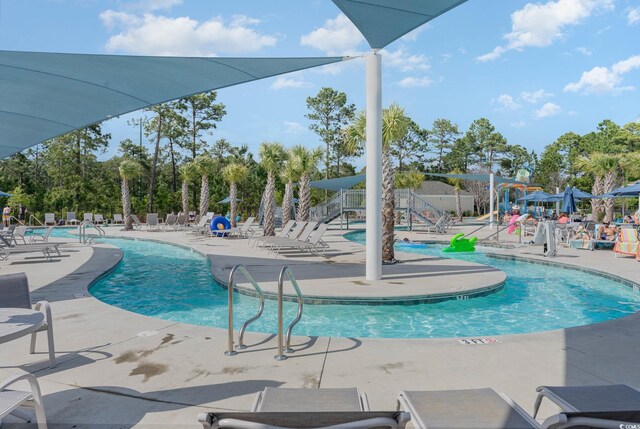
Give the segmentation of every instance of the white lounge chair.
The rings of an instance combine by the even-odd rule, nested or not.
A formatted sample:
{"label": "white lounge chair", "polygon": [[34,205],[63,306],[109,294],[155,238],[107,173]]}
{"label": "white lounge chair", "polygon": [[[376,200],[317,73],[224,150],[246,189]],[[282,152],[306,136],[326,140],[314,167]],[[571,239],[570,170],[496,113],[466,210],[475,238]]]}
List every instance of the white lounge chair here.
{"label": "white lounge chair", "polygon": [[34,234],[33,233],[30,237],[30,243],[36,243],[38,242],[49,243],[49,238],[52,232],[54,227],[48,227],[44,235]]}
{"label": "white lounge chair", "polygon": [[277,247],[276,253],[279,253],[280,250],[284,248],[289,248],[301,251],[307,251],[316,255],[321,248],[323,255],[328,246],[322,239],[322,237],[328,228],[328,224],[322,222],[314,232],[312,226],[310,234],[305,239],[304,235],[307,231],[307,229],[303,232],[298,240],[284,241],[275,243],[273,247]]}
{"label": "white lounge chair", "polygon": [[[47,429],[46,417],[39,385],[35,377],[31,374],[20,374],[9,378],[0,383],[0,424],[2,418],[9,414],[13,414],[19,418],[30,422],[32,420],[30,415],[22,413],[19,408],[25,406],[34,407],[36,419],[38,429]],[[30,391],[13,390],[7,388],[12,385],[25,379],[29,383]]]}
{"label": "white lounge chair", "polygon": [[93,213],[87,213],[85,212],[83,216],[83,221],[92,222],[93,224]]}
{"label": "white lounge chair", "polygon": [[[288,236],[296,222],[295,220],[289,220],[282,228],[280,232],[275,236],[277,237],[281,237],[283,238]],[[255,246],[264,239],[267,239],[268,236],[258,236],[249,240],[248,244],[251,245],[253,244]],[[300,231],[302,230],[301,228]]]}
{"label": "white lounge chair", "polygon": [[123,224],[124,222],[124,220],[122,214],[115,213],[114,215],[113,213],[113,223],[116,224]]}
{"label": "white lounge chair", "polygon": [[0,236],[0,260],[7,260],[11,254],[24,253],[38,253],[42,252],[44,257],[49,261],[52,259],[51,256],[54,251],[59,257],[61,254],[57,244],[53,243],[38,243],[18,244],[12,245],[8,239],[1,235]]}
{"label": "white lounge chair", "polygon": [[[15,273],[0,276],[0,307],[5,308],[10,308],[31,309],[31,302],[29,290],[28,280],[25,273]],[[50,368],[55,367],[55,351],[53,331],[53,322],[50,305],[47,301],[38,301],[32,309],[42,312],[45,317],[45,324],[37,331],[31,334],[30,354],[34,354],[35,350],[37,332],[47,331]]]}
{"label": "white lounge chair", "polygon": [[76,225],[80,222],[76,219],[75,212],[67,212],[66,215],[66,223],[69,224]]}
{"label": "white lounge chair", "polygon": [[255,219],[255,217],[248,217],[244,223],[241,227],[234,229],[236,230],[235,234],[240,238],[250,238],[255,232],[255,230],[251,227]]}
{"label": "white lounge chair", "polygon": [[170,229],[177,230],[177,216],[174,214],[167,214],[166,221],[165,219],[164,226],[164,230]]}
{"label": "white lounge chair", "polygon": [[274,236],[267,236],[257,237],[255,245],[257,248],[261,243],[263,248],[269,246],[279,241],[286,240],[294,239],[298,238],[309,224],[308,222],[297,222],[293,228],[289,228],[288,233],[286,230],[286,225],[278,235]]}
{"label": "white lounge chair", "polygon": [[192,233],[199,236],[200,235],[206,235],[210,233],[210,229],[209,222],[212,219],[204,215],[193,228],[187,232]]}
{"label": "white lounge chair", "polygon": [[138,215],[132,214],[131,213],[132,225],[134,229],[136,229],[141,230],[141,229],[143,225],[137,216]]}
{"label": "white lounge chair", "polygon": [[94,215],[94,223],[97,224],[104,224],[106,223],[104,218],[102,214],[98,214],[98,213]]}
{"label": "white lounge chair", "polygon": [[45,213],[44,221],[44,225],[47,226],[54,226],[56,225],[55,214],[53,213]]}
{"label": "white lounge chair", "polygon": [[22,241],[23,244],[27,244],[25,237],[28,227],[24,225],[18,225],[13,231],[13,242],[18,245],[18,239]]}
{"label": "white lounge chair", "polygon": [[176,229],[179,230],[185,229],[188,223],[188,219],[186,214],[182,213],[177,214],[176,225]]}
{"label": "white lounge chair", "polygon": [[277,238],[268,241],[265,247],[269,246],[270,251],[277,249],[276,253],[283,247],[295,246],[301,242],[306,242],[309,238],[313,232],[317,224],[316,222],[309,222],[304,225],[304,228],[300,234],[296,237],[292,232],[289,237],[285,238]]}

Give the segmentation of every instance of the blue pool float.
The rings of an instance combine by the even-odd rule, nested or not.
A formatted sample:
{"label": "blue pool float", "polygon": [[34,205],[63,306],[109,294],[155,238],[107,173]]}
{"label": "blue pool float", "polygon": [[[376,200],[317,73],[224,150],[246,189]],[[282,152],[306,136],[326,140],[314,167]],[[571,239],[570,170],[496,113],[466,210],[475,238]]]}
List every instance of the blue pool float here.
{"label": "blue pool float", "polygon": [[212,234],[218,237],[222,237],[227,236],[231,227],[229,220],[222,216],[218,216],[213,218],[210,224],[210,227]]}

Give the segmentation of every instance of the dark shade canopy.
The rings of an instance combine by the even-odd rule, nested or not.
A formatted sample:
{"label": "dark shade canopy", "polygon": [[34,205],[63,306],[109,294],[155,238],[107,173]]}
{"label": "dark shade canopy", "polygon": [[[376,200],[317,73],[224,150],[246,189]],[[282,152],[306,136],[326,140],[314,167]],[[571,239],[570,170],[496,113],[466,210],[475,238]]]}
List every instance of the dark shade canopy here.
{"label": "dark shade canopy", "polygon": [[[490,181],[490,174],[455,174],[433,173],[425,173],[426,175],[439,177],[452,178],[457,178],[465,180],[486,182],[489,183]],[[527,183],[494,175],[494,183],[498,184],[501,183],[527,185]]]}
{"label": "dark shade canopy", "polygon": [[380,49],[413,30],[461,4],[467,0],[332,0],[354,24],[359,30],[373,49]]}
{"label": "dark shade canopy", "polygon": [[[224,204],[229,203],[231,202],[231,198],[232,197],[228,196],[223,199],[219,201],[218,200],[218,204]],[[237,198],[236,197],[236,202],[238,202],[242,201],[241,199]]]}
{"label": "dark shade canopy", "polygon": [[343,57],[301,58],[228,58],[127,56],[0,51],[0,159],[52,138],[100,121],[157,104],[191,95],[290,72],[342,61]]}
{"label": "dark shade canopy", "polygon": [[364,175],[359,175],[329,179],[314,181],[310,181],[310,187],[315,188],[328,190],[333,191],[338,191],[342,189],[348,189],[359,183],[366,181],[366,175],[362,174]]}

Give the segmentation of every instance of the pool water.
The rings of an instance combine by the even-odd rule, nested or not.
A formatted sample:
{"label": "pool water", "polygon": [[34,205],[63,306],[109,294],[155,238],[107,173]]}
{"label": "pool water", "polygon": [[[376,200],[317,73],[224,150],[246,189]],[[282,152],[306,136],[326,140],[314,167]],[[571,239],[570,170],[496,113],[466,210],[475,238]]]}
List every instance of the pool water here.
{"label": "pool water", "polygon": [[[454,300],[431,304],[405,305],[305,305],[303,317],[294,330],[295,335],[354,337],[404,338],[429,338],[483,336],[537,332],[595,323],[629,315],[640,310],[640,295],[627,286],[605,278],[570,269],[547,266],[525,262],[494,259],[482,254],[443,254],[439,245],[417,245],[397,244],[397,250],[416,253],[460,258],[489,265],[504,271],[508,277],[505,288],[494,294],[462,301]],[[223,328],[227,328],[227,292],[211,278],[209,260],[200,254],[181,247],[141,240],[100,239],[123,249],[123,262],[89,289],[92,294],[106,303],[137,313],[172,321]],[[249,331],[273,333],[277,330],[276,301],[267,300],[264,315],[249,327]],[[234,323],[237,328],[257,311],[258,299],[236,294]],[[297,304],[285,302],[285,325],[296,316]],[[364,233],[350,233],[347,238],[357,242],[364,242]]]}

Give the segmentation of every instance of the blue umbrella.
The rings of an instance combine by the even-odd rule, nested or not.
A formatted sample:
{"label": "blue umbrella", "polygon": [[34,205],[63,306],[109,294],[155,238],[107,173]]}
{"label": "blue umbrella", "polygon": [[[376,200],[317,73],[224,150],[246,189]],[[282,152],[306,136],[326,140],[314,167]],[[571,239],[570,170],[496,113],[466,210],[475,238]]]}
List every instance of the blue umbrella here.
{"label": "blue umbrella", "polygon": [[562,211],[570,214],[576,212],[576,207],[575,198],[573,193],[573,189],[570,187],[566,187],[563,197]]}
{"label": "blue umbrella", "polygon": [[[573,186],[572,190],[573,192],[573,196],[576,201],[583,199],[595,198],[593,197],[595,196],[587,192],[581,190]],[[564,199],[564,197],[566,190],[565,191],[557,194],[552,195],[557,198],[560,199]]]}
{"label": "blue umbrella", "polygon": [[631,197],[640,195],[640,181],[639,181],[632,184],[618,188],[604,195],[608,197]]}
{"label": "blue umbrella", "polygon": [[0,197],[9,197],[12,195],[1,191],[0,191]]}
{"label": "blue umbrella", "polygon": [[543,191],[536,191],[529,194],[528,194],[524,197],[518,199],[518,201],[523,201],[542,202],[546,202],[550,201],[553,197],[554,196]]}

